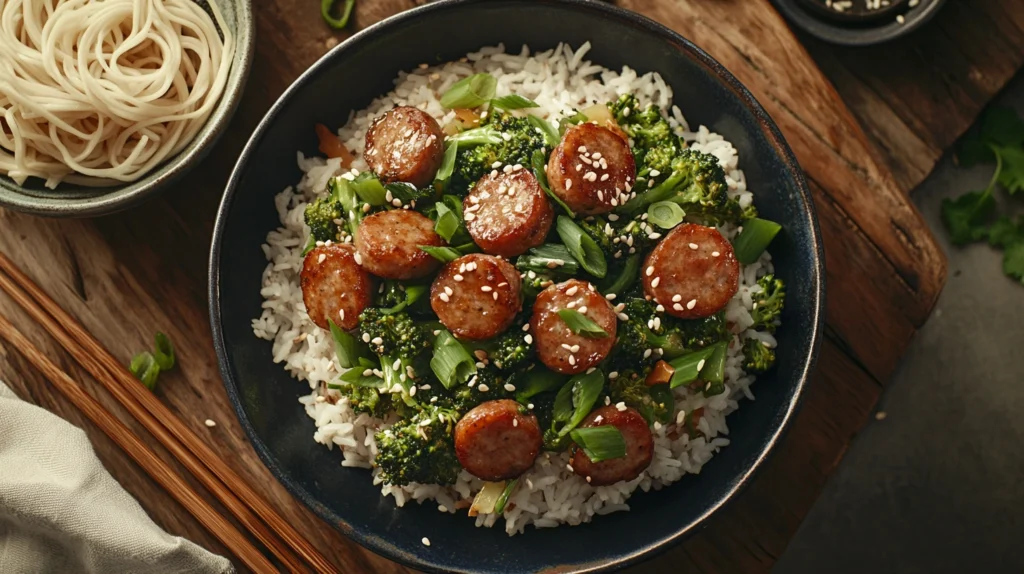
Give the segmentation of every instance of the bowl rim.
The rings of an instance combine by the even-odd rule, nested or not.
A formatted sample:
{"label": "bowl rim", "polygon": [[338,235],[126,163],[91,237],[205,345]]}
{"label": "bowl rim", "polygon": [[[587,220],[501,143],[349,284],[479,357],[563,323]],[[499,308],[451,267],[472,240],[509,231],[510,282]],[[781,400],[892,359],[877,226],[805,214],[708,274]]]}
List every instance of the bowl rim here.
{"label": "bowl rim", "polygon": [[[577,563],[559,572],[604,572],[639,563],[665,551],[706,526],[708,518],[732,501],[746,488],[784,437],[801,405],[811,371],[819,354],[823,335],[825,294],[824,254],[819,225],[808,185],[792,151],[768,114],[745,86],[718,62],[700,48],[673,30],[638,13],[596,0],[504,0],[509,3],[566,5],[576,9],[593,11],[604,17],[645,29],[663,40],[716,75],[743,103],[754,116],[794,182],[801,210],[814,246],[811,265],[812,298],[809,302],[812,324],[809,340],[810,351],[798,366],[794,389],[774,432],[766,438],[764,448],[754,456],[730,488],[713,502],[708,510],[689,523],[674,527],[672,532],[644,546],[602,563]],[[220,273],[223,236],[230,210],[249,161],[271,125],[295,93],[302,89],[331,61],[344,55],[374,35],[399,28],[408,21],[426,13],[454,10],[466,5],[487,3],[491,0],[437,0],[394,15],[359,31],[329,51],[309,67],[282,93],[254,130],[232,170],[215,220],[209,262],[208,294],[211,329],[219,367],[227,393],[240,423],[261,460],[283,486],[323,520],[363,547],[406,566],[432,572],[443,571],[398,549],[377,536],[362,531],[324,505],[286,473],[253,428],[243,408],[238,385],[231,371],[223,330]]]}
{"label": "bowl rim", "polygon": [[182,178],[187,173],[198,167],[227,129],[241,101],[255,55],[255,20],[251,0],[228,0],[234,7],[235,19],[236,51],[221,98],[194,139],[183,149],[157,166],[149,173],[134,182],[121,183],[105,188],[94,188],[101,191],[92,196],[74,198],[42,197],[23,192],[24,187],[15,183],[7,175],[0,175],[5,185],[0,185],[0,207],[28,214],[52,217],[92,217],[106,215],[133,207],[151,198]]}
{"label": "bowl rim", "polygon": [[935,16],[947,0],[929,0],[929,3],[907,12],[908,16],[904,23],[900,24],[893,20],[871,26],[845,26],[814,15],[804,8],[795,0],[771,0],[774,7],[791,23],[807,33],[825,42],[840,46],[855,47],[866,47],[891,41],[908,35],[928,22]]}

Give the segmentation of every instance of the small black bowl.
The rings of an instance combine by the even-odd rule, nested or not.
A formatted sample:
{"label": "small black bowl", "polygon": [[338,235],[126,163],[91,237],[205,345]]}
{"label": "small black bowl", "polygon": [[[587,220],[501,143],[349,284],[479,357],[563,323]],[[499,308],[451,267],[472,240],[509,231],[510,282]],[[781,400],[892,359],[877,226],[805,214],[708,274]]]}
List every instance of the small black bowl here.
{"label": "small black bowl", "polygon": [[[876,17],[860,18],[843,18],[833,10],[829,11],[821,6],[819,0],[771,0],[779,12],[793,24],[821,40],[835,44],[847,46],[867,46],[890,41],[908,34],[926,24],[938,11],[946,0],[920,0],[910,7],[910,1],[893,2],[894,8],[876,10]],[[853,0],[859,7],[865,0]],[[840,1],[834,0],[833,5]]]}
{"label": "small black bowl", "polygon": [[[639,561],[691,534],[745,486],[778,442],[793,417],[817,353],[822,331],[824,278],[820,236],[808,189],[791,151],[767,114],[738,80],[698,48],[670,30],[636,14],[590,0],[443,0],[408,11],[360,32],[322,58],[288,89],[259,125],[235,166],[217,218],[210,263],[210,308],[215,345],[228,394],[259,456],[284,485],[324,520],[359,543],[387,557],[422,570],[451,572],[588,571],[608,570]],[[731,443],[697,474],[658,492],[636,493],[630,501],[632,511],[601,516],[582,526],[529,530],[510,539],[501,528],[476,528],[469,517],[439,513],[434,504],[396,506],[392,498],[383,498],[366,470],[340,467],[340,454],[312,441],[314,425],[296,400],[309,390],[272,362],[270,343],[254,337],[250,324],[261,312],[260,282],[266,261],[260,248],[268,232],[279,226],[272,197],[302,176],[295,163],[295,150],[316,154],[315,122],[338,126],[377,95],[390,91],[395,74],[424,62],[448,62],[482,46],[503,42],[511,53],[525,43],[537,51],[565,41],[577,47],[589,39],[595,43],[587,58],[613,69],[628,65],[641,71],[658,70],[674,89],[676,102],[690,119],[725,135],[740,150],[741,162],[763,215],[784,225],[784,231],[771,246],[777,272],[790,286],[783,327],[778,332],[778,368],[755,385],[757,398],[729,417]]]}

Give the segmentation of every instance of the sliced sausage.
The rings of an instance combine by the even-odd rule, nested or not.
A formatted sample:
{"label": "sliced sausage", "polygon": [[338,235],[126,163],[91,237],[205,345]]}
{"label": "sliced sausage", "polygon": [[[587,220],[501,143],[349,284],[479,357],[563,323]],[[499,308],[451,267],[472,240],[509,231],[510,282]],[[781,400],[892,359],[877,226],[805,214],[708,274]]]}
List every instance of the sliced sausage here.
{"label": "sliced sausage", "polygon": [[620,481],[633,480],[650,465],[653,455],[653,438],[645,419],[638,411],[628,407],[621,411],[615,406],[605,406],[592,411],[581,423],[580,427],[594,427],[613,424],[622,434],[626,448],[625,456],[618,458],[592,462],[588,455],[576,445],[573,446],[570,463],[575,473],[588,479],[589,483],[594,486],[610,485]]}
{"label": "sliced sausage", "polygon": [[636,179],[636,167],[634,158],[627,142],[609,128],[590,123],[584,123],[569,128],[565,133],[561,142],[551,154],[546,169],[546,174],[551,191],[576,212],[585,215],[608,213],[626,201]]}
{"label": "sliced sausage", "polygon": [[667,313],[683,319],[692,319],[708,317],[723,308],[737,292],[740,268],[731,245],[716,229],[695,224],[685,223],[674,228],[648,255],[641,274],[645,293],[664,307]]}
{"label": "sliced sausage", "polygon": [[[559,373],[572,374],[583,372],[601,362],[609,353],[614,345],[617,323],[616,314],[609,302],[588,283],[574,278],[565,282],[549,286],[536,297],[530,322],[530,331],[534,338],[539,359],[549,368]],[[580,312],[600,326],[609,336],[601,338],[591,337],[584,334],[575,334],[559,315],[558,311],[570,308]]]}
{"label": "sliced sausage", "polygon": [[360,313],[372,302],[374,285],[372,277],[356,262],[356,249],[350,244],[330,243],[313,249],[305,256],[300,277],[300,284],[307,313],[313,323],[324,329],[329,329],[329,319],[344,330],[356,329]]}
{"label": "sliced sausage", "polygon": [[428,114],[416,108],[404,106],[395,108],[376,118],[366,133],[364,158],[370,168],[384,183],[407,182],[419,187],[425,187],[431,183],[442,162],[444,151],[444,135],[437,121]]}
{"label": "sliced sausage", "polygon": [[360,257],[360,264],[374,275],[391,279],[408,279],[426,276],[436,270],[439,264],[437,260],[422,250],[418,246],[443,246],[445,241],[434,231],[434,222],[416,211],[396,209],[377,213],[366,217],[359,225],[355,240],[355,244]]}
{"label": "sliced sausage", "polygon": [[505,257],[513,257],[543,243],[551,227],[554,217],[554,211],[546,195],[533,173],[525,168],[509,172],[484,175],[468,194],[463,205],[467,229],[474,241],[484,252]]}
{"label": "sliced sausage", "polygon": [[480,254],[469,254],[447,264],[434,280],[431,289],[431,305],[441,322],[457,337],[464,340],[480,340],[492,338],[508,328],[521,308],[520,288],[521,279],[516,269],[508,262],[495,256]]}
{"label": "sliced sausage", "polygon": [[486,481],[498,481],[517,477],[531,468],[542,447],[542,434],[535,415],[521,413],[522,408],[517,401],[506,399],[484,402],[465,414],[456,425],[454,439],[457,458],[463,467],[474,476]]}

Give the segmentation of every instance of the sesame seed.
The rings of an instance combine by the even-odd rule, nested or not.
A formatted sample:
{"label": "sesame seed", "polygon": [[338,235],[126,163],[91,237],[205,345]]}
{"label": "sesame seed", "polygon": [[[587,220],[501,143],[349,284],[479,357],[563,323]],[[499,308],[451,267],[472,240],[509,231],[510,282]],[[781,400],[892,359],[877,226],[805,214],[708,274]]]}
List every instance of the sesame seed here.
{"label": "sesame seed", "polygon": [[577,164],[575,167],[576,171],[578,172],[582,170],[582,164]]}
{"label": "sesame seed", "polygon": [[374,337],[371,342],[375,345],[380,345],[383,343],[383,339],[380,337]]}
{"label": "sesame seed", "polygon": [[409,388],[409,395],[411,396],[415,396],[417,389],[417,387],[413,386]]}
{"label": "sesame seed", "polygon": [[601,175],[600,180],[601,181],[603,182],[608,180],[609,178],[609,174],[605,173],[606,174]]}
{"label": "sesame seed", "polygon": [[664,306],[660,304],[658,304],[655,309],[657,313],[658,312],[664,312],[665,310]]}
{"label": "sesame seed", "polygon": [[701,359],[698,363],[697,365],[697,369],[698,371],[702,370],[706,362],[706,360],[705,359]]}
{"label": "sesame seed", "polygon": [[513,420],[513,425],[514,427],[518,427],[518,420],[519,419],[515,418]]}
{"label": "sesame seed", "polygon": [[615,293],[610,293],[605,295],[605,298],[610,301],[615,300],[617,296]]}
{"label": "sesame seed", "polygon": [[[533,410],[534,408],[534,404],[529,402],[527,406],[528,410]],[[528,481],[529,483],[529,480]]]}
{"label": "sesame seed", "polygon": [[371,207],[371,205],[367,203],[362,205],[362,210],[364,213],[368,213],[370,211]]}
{"label": "sesame seed", "polygon": [[362,338],[363,342],[365,343],[369,343],[370,341],[370,335],[367,333],[363,333]]}
{"label": "sesame seed", "polygon": [[401,207],[402,205],[402,203],[400,199],[396,198],[390,203],[394,206],[397,207]]}
{"label": "sesame seed", "polygon": [[566,343],[562,343],[561,346],[562,348],[567,350],[571,350],[572,346]]}
{"label": "sesame seed", "polygon": [[691,248],[689,249],[696,250],[699,248],[699,245],[695,243],[689,243],[689,245],[687,245]]}
{"label": "sesame seed", "polygon": [[617,315],[618,319],[623,321],[627,321],[629,320],[629,316],[624,313],[618,313]]}
{"label": "sesame seed", "polygon": [[612,380],[617,378],[619,375],[619,373],[617,371],[613,371],[608,374],[608,378]]}
{"label": "sesame seed", "polygon": [[573,366],[576,364],[576,360],[574,356],[570,354],[568,358],[569,364]]}
{"label": "sesame seed", "polygon": [[677,311],[683,311],[684,309],[683,305],[679,303],[675,303],[674,305],[673,303],[673,309]]}
{"label": "sesame seed", "polygon": [[661,234],[656,232],[654,233],[649,233],[648,235],[649,239],[655,240],[661,238]]}
{"label": "sesame seed", "polygon": [[481,286],[480,289],[483,292],[490,292],[494,289],[492,287],[485,285],[483,286]]}
{"label": "sesame seed", "polygon": [[475,218],[475,214],[471,212],[466,212],[464,215],[464,219],[467,221],[471,221]]}
{"label": "sesame seed", "polygon": [[615,405],[615,406],[617,410],[621,412],[626,411],[627,407],[624,402],[620,402]]}
{"label": "sesame seed", "polygon": [[478,388],[480,392],[487,392],[489,391],[489,387],[485,384],[482,383],[478,385]]}
{"label": "sesame seed", "polygon": [[691,299],[686,305],[687,309],[693,310],[692,309],[696,306],[697,300],[695,299]]}
{"label": "sesame seed", "polygon": [[390,190],[387,190],[386,193],[385,198],[388,203],[389,203],[395,198]]}
{"label": "sesame seed", "polygon": [[439,504],[438,509],[440,512],[448,512],[448,510],[446,506],[444,505],[440,505]]}
{"label": "sesame seed", "polygon": [[656,169],[654,169],[650,171],[649,175],[652,177],[657,177],[661,175],[660,171]]}
{"label": "sesame seed", "polygon": [[211,428],[216,426],[216,422],[211,419],[207,419],[204,424],[208,427],[212,427]]}
{"label": "sesame seed", "polygon": [[649,277],[653,275],[654,271],[655,271],[654,266],[649,266],[646,270],[645,274]]}
{"label": "sesame seed", "polygon": [[326,258],[326,254],[321,253],[318,257],[318,263],[323,263]]}
{"label": "sesame seed", "polygon": [[453,276],[453,279],[457,282],[459,282],[463,281],[464,277],[460,274],[457,274]]}
{"label": "sesame seed", "polygon": [[570,288],[566,291],[566,295],[570,296],[574,296],[578,291],[578,286],[574,286]]}
{"label": "sesame seed", "polygon": [[885,419],[887,417],[887,413],[883,411],[878,411],[875,415],[875,419],[880,421]]}
{"label": "sesame seed", "polygon": [[614,307],[614,311],[619,312],[623,311],[625,307],[625,303],[619,303]]}
{"label": "sesame seed", "polygon": [[606,396],[604,402],[606,406],[610,405],[611,404],[610,397]]}
{"label": "sesame seed", "polygon": [[580,153],[586,153],[587,151],[587,150],[586,146],[579,146],[577,150]]}
{"label": "sesame seed", "polygon": [[437,329],[438,330],[434,330],[432,333],[434,336],[438,336],[440,334],[441,330]]}
{"label": "sesame seed", "polygon": [[652,280],[651,284],[652,288],[656,288],[660,282],[660,277],[656,277]]}
{"label": "sesame seed", "polygon": [[565,184],[566,190],[570,190],[572,186],[572,180],[567,178]]}
{"label": "sesame seed", "polygon": [[532,335],[528,334],[524,337],[524,341],[528,344],[532,344],[533,343],[533,339]]}
{"label": "sesame seed", "polygon": [[566,465],[567,469],[571,472],[574,472],[574,468],[570,465],[572,464],[568,464]]}
{"label": "sesame seed", "polygon": [[513,392],[517,389],[516,388],[513,384],[507,382],[504,386],[505,390],[509,392]]}
{"label": "sesame seed", "polygon": [[576,345],[572,345],[569,350],[573,353],[575,353],[579,352],[580,348],[580,347],[577,343]]}
{"label": "sesame seed", "polygon": [[525,323],[522,327],[522,331],[526,332],[527,331],[529,330],[530,326],[530,324],[529,323]]}
{"label": "sesame seed", "polygon": [[672,302],[678,302],[682,300],[682,296],[680,294],[676,294],[671,298]]}
{"label": "sesame seed", "polygon": [[600,423],[605,418],[601,415],[599,415],[594,419],[594,423]]}
{"label": "sesame seed", "polygon": [[339,312],[340,319],[343,321],[345,320],[345,311],[344,309],[340,309]]}
{"label": "sesame seed", "polygon": [[591,480],[591,476],[587,476],[585,477],[587,482],[590,483],[592,479]]}
{"label": "sesame seed", "polygon": [[902,24],[906,23],[905,22],[905,17],[901,14],[899,15],[897,15],[896,18],[897,23]]}
{"label": "sesame seed", "polygon": [[581,306],[578,310],[579,313],[584,314],[587,312],[587,307],[585,306]]}
{"label": "sesame seed", "polygon": [[427,537],[423,537],[421,541],[426,546],[430,546],[430,541]]}
{"label": "sesame seed", "polygon": [[685,419],[685,411],[680,410],[682,411],[679,411],[676,417],[676,424],[682,424]]}
{"label": "sesame seed", "polygon": [[596,371],[596,367],[589,367],[591,368],[587,369],[586,374],[590,374]]}
{"label": "sesame seed", "polygon": [[392,365],[392,369],[397,371],[397,370],[401,368],[401,361],[400,359],[396,359],[394,363]]}
{"label": "sesame seed", "polygon": [[354,256],[354,259],[357,264],[357,265],[361,265],[362,263],[361,255],[357,252],[356,253]]}
{"label": "sesame seed", "polygon": [[711,253],[712,257],[719,257],[720,255],[721,254],[717,251],[715,251]]}
{"label": "sesame seed", "polygon": [[444,288],[444,292],[448,295],[450,296],[453,295],[453,291],[450,287],[446,286]]}
{"label": "sesame seed", "polygon": [[502,166],[502,162],[500,161],[495,161],[495,162],[491,164],[491,168],[494,169],[500,168]]}
{"label": "sesame seed", "polygon": [[442,293],[440,294],[439,295],[439,299],[446,303],[450,301],[449,297],[446,293]]}
{"label": "sesame seed", "polygon": [[647,349],[644,351],[643,358],[645,358],[645,359],[650,357],[652,353],[652,351],[651,349]]}

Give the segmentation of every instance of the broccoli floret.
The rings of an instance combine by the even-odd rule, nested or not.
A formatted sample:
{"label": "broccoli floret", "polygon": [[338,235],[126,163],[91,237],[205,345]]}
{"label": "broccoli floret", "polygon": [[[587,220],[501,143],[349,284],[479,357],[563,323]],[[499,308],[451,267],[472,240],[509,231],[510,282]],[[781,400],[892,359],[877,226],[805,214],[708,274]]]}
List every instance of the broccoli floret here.
{"label": "broccoli floret", "polygon": [[504,385],[508,379],[506,375],[496,370],[489,368],[478,368],[476,374],[471,377],[467,384],[456,386],[452,392],[452,403],[454,408],[462,414],[482,403],[487,401],[514,398],[514,394],[506,389]]}
{"label": "broccoli floret", "polygon": [[751,316],[754,321],[752,328],[757,329],[763,329],[773,333],[778,325],[779,317],[784,307],[785,287],[783,280],[775,278],[771,273],[760,278],[756,283],[761,287],[761,291],[752,295],[753,305]]}
{"label": "broccoli floret", "polygon": [[754,338],[750,338],[745,341],[743,349],[744,356],[743,369],[749,373],[762,373],[768,371],[774,365],[776,356],[774,350],[764,345],[760,340]]}
{"label": "broccoli floret", "polygon": [[452,193],[462,195],[485,174],[491,171],[495,162],[505,165],[520,165],[529,170],[533,151],[544,147],[544,138],[526,118],[513,116],[509,113],[493,110],[479,129],[491,137],[480,140],[486,142],[475,145],[466,145],[479,140],[472,139],[460,140],[451,187]]}
{"label": "broccoli floret", "polygon": [[624,402],[628,406],[633,408],[645,416],[650,424],[655,420],[666,422],[670,420],[674,410],[674,401],[668,401],[661,398],[657,399],[652,396],[651,389],[646,382],[648,368],[641,371],[632,370],[619,372],[617,377],[609,380],[608,387],[612,403]]}
{"label": "broccoli floret", "polygon": [[386,413],[392,409],[392,398],[390,394],[381,394],[376,388],[357,385],[345,385],[338,388],[339,392],[348,399],[350,405],[355,412],[365,412],[377,418],[382,418]]}
{"label": "broccoli floret", "polygon": [[432,334],[428,326],[416,323],[406,311],[388,314],[384,313],[382,309],[371,307],[364,310],[359,318],[358,331],[364,340],[369,339],[373,350],[380,355],[412,358],[431,347]]}
{"label": "broccoli floret", "polygon": [[[724,314],[720,312],[703,319],[683,320],[656,311],[656,304],[641,297],[631,297],[623,300],[624,305],[623,312],[630,318],[619,322],[615,352],[616,364],[639,365],[643,368],[660,358],[673,358],[695,349],[705,347],[725,339],[728,335]],[[661,349],[660,354],[653,352],[647,355],[647,350]]]}
{"label": "broccoli floret", "polygon": [[673,134],[670,126],[657,107],[652,104],[642,110],[636,97],[631,94],[624,94],[617,100],[608,104],[609,109],[614,116],[618,125],[633,141],[634,147],[648,149],[659,145]]}
{"label": "broccoli floret", "polygon": [[498,368],[506,371],[515,369],[525,364],[534,354],[534,346],[526,342],[527,333],[519,328],[513,327],[491,341],[485,347],[488,354],[488,359]]}
{"label": "broccoli floret", "polygon": [[310,228],[313,241],[339,241],[342,227],[334,222],[343,220],[344,209],[340,201],[334,200],[329,195],[317,199],[307,205],[304,211],[304,218],[306,225]]}
{"label": "broccoli floret", "polygon": [[634,253],[642,253],[654,243],[649,237],[649,233],[657,231],[648,223],[638,218],[634,219],[619,218],[615,221],[611,221],[599,216],[595,216],[576,223],[597,243],[604,253],[607,261],[612,262],[618,259],[622,259]]}
{"label": "broccoli floret", "polygon": [[432,406],[425,408],[414,416],[375,434],[378,451],[374,463],[381,468],[381,477],[385,483],[399,486],[411,483],[442,484],[451,484],[455,482],[461,470],[454,448],[453,430],[459,414],[441,407]]}

